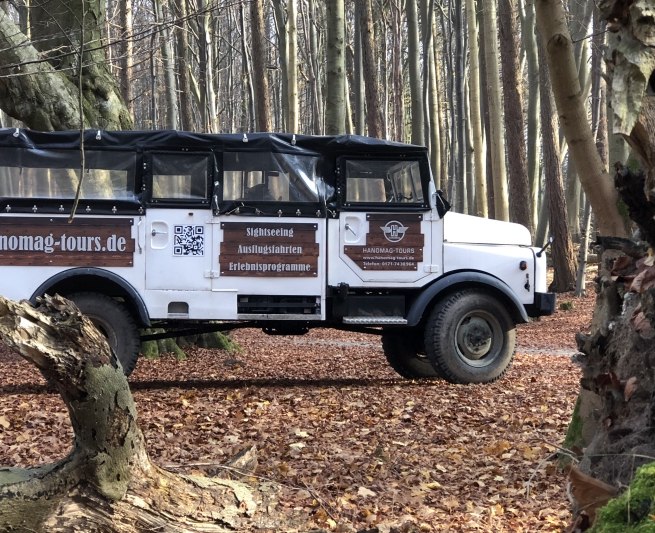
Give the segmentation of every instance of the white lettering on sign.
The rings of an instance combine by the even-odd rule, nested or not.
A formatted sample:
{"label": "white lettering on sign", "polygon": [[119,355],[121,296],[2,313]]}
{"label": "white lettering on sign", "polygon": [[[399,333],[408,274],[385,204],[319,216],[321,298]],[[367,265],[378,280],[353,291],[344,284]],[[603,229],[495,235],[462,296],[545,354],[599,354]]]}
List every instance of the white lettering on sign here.
{"label": "white lettering on sign", "polygon": [[238,245],[238,253],[243,254],[275,255],[302,254],[303,250],[302,246],[282,245]]}
{"label": "white lettering on sign", "polygon": [[274,263],[255,263],[233,262],[228,263],[228,271],[233,272],[274,272],[278,273],[283,272],[311,272],[311,265],[307,264]]}
{"label": "white lettering on sign", "polygon": [[65,252],[125,252],[127,248],[127,241],[125,237],[112,235],[105,239],[97,236],[68,236],[64,233],[55,239],[54,235],[51,233],[47,235],[0,235],[0,251],[41,252],[48,254],[58,251]]}
{"label": "white lettering on sign", "polygon": [[246,230],[246,236],[251,237],[259,238],[266,237],[288,237],[293,238],[294,234],[294,228],[278,228],[256,227],[248,227]]}

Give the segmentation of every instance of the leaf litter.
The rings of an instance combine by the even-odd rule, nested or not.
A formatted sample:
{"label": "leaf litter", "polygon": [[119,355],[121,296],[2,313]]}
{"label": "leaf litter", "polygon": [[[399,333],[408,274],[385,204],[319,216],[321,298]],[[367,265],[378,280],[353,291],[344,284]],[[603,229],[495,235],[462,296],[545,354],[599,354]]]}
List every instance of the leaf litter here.
{"label": "leaf litter", "polygon": [[[256,444],[258,456],[257,477],[279,482],[281,509],[306,515],[308,524],[338,530],[340,524],[388,531],[390,524],[409,523],[414,531],[560,531],[571,519],[563,473],[554,456],[562,443],[577,395],[580,372],[566,355],[575,353],[574,333],[589,326],[594,297],[563,296],[571,304],[549,317],[519,327],[517,354],[512,367],[502,380],[488,385],[459,386],[441,381],[403,381],[387,366],[377,336],[318,329],[302,337],[268,336],[256,330],[239,330],[232,334],[241,347],[237,354],[199,348],[190,350],[186,361],[164,356],[158,360],[141,360],[130,380],[151,457],[160,465],[213,472],[239,451]],[[34,368],[3,347],[0,354],[0,464],[25,467],[52,462],[68,454],[73,434],[64,405]]]}

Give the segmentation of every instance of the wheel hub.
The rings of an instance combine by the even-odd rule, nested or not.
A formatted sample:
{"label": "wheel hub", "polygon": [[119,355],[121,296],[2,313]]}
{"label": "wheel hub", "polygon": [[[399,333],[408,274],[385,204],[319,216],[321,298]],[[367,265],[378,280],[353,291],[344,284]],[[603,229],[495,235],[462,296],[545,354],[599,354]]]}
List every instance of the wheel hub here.
{"label": "wheel hub", "polygon": [[458,346],[463,356],[468,359],[477,360],[481,359],[487,355],[491,349],[493,337],[493,332],[489,323],[481,317],[475,316],[464,318],[457,331],[457,340]]}

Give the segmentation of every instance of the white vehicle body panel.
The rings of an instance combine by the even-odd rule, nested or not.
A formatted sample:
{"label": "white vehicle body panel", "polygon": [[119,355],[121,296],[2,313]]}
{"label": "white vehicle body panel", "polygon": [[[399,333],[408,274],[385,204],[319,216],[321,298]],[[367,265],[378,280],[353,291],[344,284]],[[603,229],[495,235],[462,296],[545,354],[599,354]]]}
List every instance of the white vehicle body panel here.
{"label": "white vehicle body panel", "polygon": [[531,237],[529,231],[523,225],[473,216],[452,212],[447,212],[444,217],[444,233],[443,238],[444,242],[450,242],[480,244],[499,244],[531,246]]}

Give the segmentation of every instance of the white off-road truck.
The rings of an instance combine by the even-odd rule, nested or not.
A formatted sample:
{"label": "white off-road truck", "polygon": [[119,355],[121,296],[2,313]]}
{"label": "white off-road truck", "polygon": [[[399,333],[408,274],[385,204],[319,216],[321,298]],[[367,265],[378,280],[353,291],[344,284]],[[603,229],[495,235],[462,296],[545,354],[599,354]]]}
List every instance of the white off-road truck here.
{"label": "white off-road truck", "polygon": [[43,133],[17,129],[0,129],[0,293],[9,298],[35,301],[44,294],[58,293],[72,299],[104,332],[127,374],[135,367],[143,328],[163,328],[172,336],[202,331],[257,327],[271,334],[302,334],[317,326],[379,334],[388,363],[404,378],[442,377],[456,383],[491,382],[504,374],[515,352],[515,324],[554,311],[554,295],[546,291],[546,255],[531,246],[529,231],[519,225],[455,214],[433,184],[426,148],[354,136],[321,137],[278,134],[205,135],[170,131],[130,132],[95,131]]}

